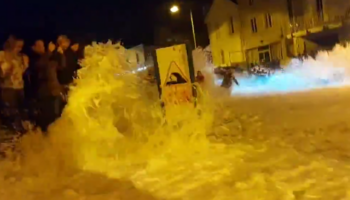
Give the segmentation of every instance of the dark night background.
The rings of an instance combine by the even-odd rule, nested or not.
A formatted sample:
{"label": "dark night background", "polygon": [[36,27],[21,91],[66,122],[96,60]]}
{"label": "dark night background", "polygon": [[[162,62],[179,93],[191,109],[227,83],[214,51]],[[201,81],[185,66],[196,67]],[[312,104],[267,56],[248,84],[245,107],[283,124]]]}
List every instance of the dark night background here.
{"label": "dark night background", "polygon": [[[75,42],[87,44],[94,40],[101,41],[105,41],[109,39],[116,40],[122,39],[126,46],[136,45],[142,43],[147,45],[151,45],[155,44],[156,30],[160,27],[167,27],[173,35],[179,33],[192,40],[191,29],[191,25],[189,15],[189,8],[193,10],[198,43],[200,45],[205,45],[208,43],[207,30],[204,23],[205,14],[210,6],[212,0],[204,0],[179,2],[163,0],[123,0],[111,1],[73,0],[69,1],[65,0],[48,0],[44,1],[34,0],[13,0],[0,2],[1,11],[0,22],[1,26],[0,39],[1,45],[10,33],[24,39],[27,47],[36,39],[43,39],[47,42],[54,41],[59,34],[66,34]],[[168,8],[174,3],[179,4],[182,12],[171,15]]]}

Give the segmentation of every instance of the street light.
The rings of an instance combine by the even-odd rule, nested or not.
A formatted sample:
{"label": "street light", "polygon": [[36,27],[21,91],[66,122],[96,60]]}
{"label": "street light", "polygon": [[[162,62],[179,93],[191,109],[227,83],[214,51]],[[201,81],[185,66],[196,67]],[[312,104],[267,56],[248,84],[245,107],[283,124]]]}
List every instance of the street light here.
{"label": "street light", "polygon": [[173,14],[174,13],[178,12],[179,10],[178,6],[174,5],[170,8],[170,10]]}
{"label": "street light", "polygon": [[[192,29],[193,38],[194,42],[194,47],[196,48],[197,46],[196,41],[196,37],[194,25],[193,19],[192,10],[190,10],[190,17]],[[173,5],[170,9],[171,13],[175,13],[179,12],[179,7],[177,5]]]}

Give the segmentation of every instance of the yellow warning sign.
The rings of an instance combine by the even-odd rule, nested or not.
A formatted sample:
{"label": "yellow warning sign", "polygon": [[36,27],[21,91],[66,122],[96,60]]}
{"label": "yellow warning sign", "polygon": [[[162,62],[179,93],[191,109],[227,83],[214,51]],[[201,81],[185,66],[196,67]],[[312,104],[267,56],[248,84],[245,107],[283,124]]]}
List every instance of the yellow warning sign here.
{"label": "yellow warning sign", "polygon": [[158,66],[160,78],[160,84],[162,91],[162,99],[166,105],[173,104],[181,104],[185,102],[190,102],[192,99],[192,86],[190,78],[190,72],[187,57],[186,45],[182,44],[156,50]]}
{"label": "yellow warning sign", "polygon": [[166,81],[169,81],[172,77],[173,81],[170,82],[174,82],[174,79],[177,78],[182,77],[178,81],[182,82],[182,80],[186,80],[186,82],[190,82],[190,78],[189,67],[188,63],[187,56],[186,46],[183,44],[181,45],[177,45],[169,47],[157,49],[156,52],[159,71],[160,76],[161,86],[167,85]]}

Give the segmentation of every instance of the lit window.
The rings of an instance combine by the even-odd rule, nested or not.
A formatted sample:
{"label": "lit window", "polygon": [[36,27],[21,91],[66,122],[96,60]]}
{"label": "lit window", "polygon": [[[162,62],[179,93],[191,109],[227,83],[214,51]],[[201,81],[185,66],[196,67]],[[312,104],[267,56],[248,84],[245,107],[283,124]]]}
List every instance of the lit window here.
{"label": "lit window", "polygon": [[233,17],[230,17],[230,33],[233,34],[235,30],[234,29],[234,22]]}
{"label": "lit window", "polygon": [[268,13],[266,14],[265,15],[265,27],[267,28],[271,28],[272,26],[272,19],[270,14]]}
{"label": "lit window", "polygon": [[256,18],[252,18],[254,19],[251,19],[251,24],[252,32],[255,33],[258,31],[257,28]]}

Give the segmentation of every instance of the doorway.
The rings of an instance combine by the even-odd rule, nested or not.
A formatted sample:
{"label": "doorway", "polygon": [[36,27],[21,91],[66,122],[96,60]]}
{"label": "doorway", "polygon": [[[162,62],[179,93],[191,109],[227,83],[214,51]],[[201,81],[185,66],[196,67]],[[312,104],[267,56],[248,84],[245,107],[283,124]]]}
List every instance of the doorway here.
{"label": "doorway", "polygon": [[271,61],[270,50],[270,46],[268,45],[260,47],[258,49],[259,58],[259,62],[269,62]]}

